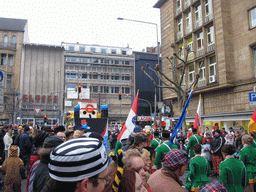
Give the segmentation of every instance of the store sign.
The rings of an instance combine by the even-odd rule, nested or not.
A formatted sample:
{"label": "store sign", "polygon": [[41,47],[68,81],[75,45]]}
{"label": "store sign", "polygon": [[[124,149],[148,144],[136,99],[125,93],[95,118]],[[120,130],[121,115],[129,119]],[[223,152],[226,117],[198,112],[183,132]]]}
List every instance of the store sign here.
{"label": "store sign", "polygon": [[151,121],[151,116],[138,116],[137,119],[137,121]]}

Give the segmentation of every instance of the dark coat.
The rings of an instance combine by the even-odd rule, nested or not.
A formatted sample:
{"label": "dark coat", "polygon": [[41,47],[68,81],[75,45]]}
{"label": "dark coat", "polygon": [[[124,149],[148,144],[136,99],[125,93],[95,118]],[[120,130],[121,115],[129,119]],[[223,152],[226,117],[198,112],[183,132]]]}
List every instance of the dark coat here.
{"label": "dark coat", "polygon": [[212,152],[213,150],[213,155],[218,156],[222,157],[220,156],[222,156],[221,151],[221,150],[225,143],[225,139],[221,136],[217,137],[214,137],[211,143],[210,142],[211,148]]}
{"label": "dark coat", "polygon": [[30,156],[32,151],[32,137],[27,134],[29,133],[25,132],[20,136],[19,142],[20,152],[20,154],[21,156],[28,155]]}

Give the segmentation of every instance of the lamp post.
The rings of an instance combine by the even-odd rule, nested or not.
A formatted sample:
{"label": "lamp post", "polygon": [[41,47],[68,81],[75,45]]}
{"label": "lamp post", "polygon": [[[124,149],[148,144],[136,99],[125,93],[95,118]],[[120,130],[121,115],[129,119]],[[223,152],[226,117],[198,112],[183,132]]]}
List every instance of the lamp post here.
{"label": "lamp post", "polygon": [[[158,27],[157,23],[148,22],[137,20],[127,19],[119,17],[116,19],[120,20],[124,20],[134,22],[142,23],[146,24],[155,25],[156,27],[157,44],[157,59],[159,65],[159,49],[158,34]],[[156,127],[156,103],[157,99],[156,98],[156,87],[155,90],[155,99],[154,103],[155,101],[154,108],[154,124]],[[160,103],[161,96],[160,87],[159,89],[159,96],[158,100]],[[160,78],[158,81],[159,87],[160,85]]]}
{"label": "lamp post", "polygon": [[149,101],[144,99],[139,98],[137,99],[143,101],[147,102],[150,108],[150,119],[152,122],[152,106]]}

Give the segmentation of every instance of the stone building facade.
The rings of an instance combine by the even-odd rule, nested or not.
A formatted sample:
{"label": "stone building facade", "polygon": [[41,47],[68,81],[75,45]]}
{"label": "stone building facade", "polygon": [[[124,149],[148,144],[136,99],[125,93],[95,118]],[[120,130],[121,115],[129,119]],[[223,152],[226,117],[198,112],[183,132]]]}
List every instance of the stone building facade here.
{"label": "stone building facade", "polygon": [[16,121],[17,114],[19,111],[18,107],[19,103],[20,81],[19,82],[20,76],[21,65],[22,49],[22,43],[29,42],[28,29],[28,25],[27,20],[19,19],[4,18],[0,18],[0,58],[1,56],[0,65],[0,70],[3,74],[3,79],[1,83],[0,90],[0,123],[7,122],[5,123]]}
{"label": "stone building facade", "polygon": [[20,76],[20,94],[19,111],[18,115],[21,119],[19,123],[22,124],[33,121],[31,122],[40,126],[44,125],[44,115],[47,115],[48,122],[47,124],[51,126],[58,124],[62,124],[63,114],[63,96],[65,91],[64,88],[64,48],[60,46],[40,44],[34,44],[24,43],[22,46],[22,54]]}
{"label": "stone building facade", "polygon": [[[77,89],[79,85],[90,90],[90,100],[94,101],[98,101],[98,113],[100,110],[99,105],[104,105],[108,104],[108,116],[110,123],[119,122],[124,122],[131,108],[131,106],[135,96],[134,85],[134,67],[135,59],[131,48],[121,47],[114,47],[98,45],[94,45],[74,43],[64,43],[63,41],[62,45],[65,49],[65,89]],[[70,99],[66,98],[65,113],[72,112],[77,102],[77,99]],[[122,95],[122,99],[119,101],[119,91]]]}
{"label": "stone building facade", "polygon": [[[166,58],[172,56],[174,52],[181,50],[179,56],[184,59],[188,46],[193,52],[189,52],[184,85],[189,86],[193,81],[198,71],[199,64],[203,62],[200,78],[197,86],[195,89],[187,114],[186,122],[193,122],[195,117],[199,96],[202,95],[202,118],[204,126],[214,126],[217,122],[220,127],[230,128],[231,126],[237,128],[242,126],[247,129],[250,118],[254,110],[254,106],[249,104],[249,92],[253,92],[256,85],[256,1],[252,0],[243,1],[237,0],[160,0],[153,6],[160,9],[161,15],[162,58],[163,71],[167,71],[168,76],[171,76],[170,63]],[[176,95],[165,89],[163,91],[163,99],[172,101],[175,119],[178,119],[180,109],[178,107]],[[176,60],[177,67],[179,68],[179,61]]]}

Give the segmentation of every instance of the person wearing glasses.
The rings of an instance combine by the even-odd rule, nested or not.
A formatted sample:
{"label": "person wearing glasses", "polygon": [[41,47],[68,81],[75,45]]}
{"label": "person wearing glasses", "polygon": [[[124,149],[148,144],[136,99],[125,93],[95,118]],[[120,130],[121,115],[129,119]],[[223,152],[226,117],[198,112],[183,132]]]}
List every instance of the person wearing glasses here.
{"label": "person wearing glasses", "polygon": [[109,177],[108,166],[108,159],[105,147],[99,139],[95,138],[86,138],[82,137],[72,139],[65,142],[60,145],[53,150],[50,155],[49,168],[49,175],[50,177],[47,182],[42,191],[43,192],[71,191],[88,192],[102,192],[107,184],[113,179]]}

